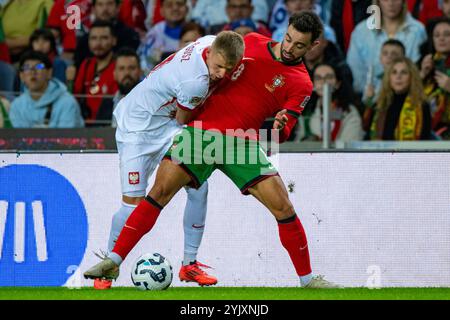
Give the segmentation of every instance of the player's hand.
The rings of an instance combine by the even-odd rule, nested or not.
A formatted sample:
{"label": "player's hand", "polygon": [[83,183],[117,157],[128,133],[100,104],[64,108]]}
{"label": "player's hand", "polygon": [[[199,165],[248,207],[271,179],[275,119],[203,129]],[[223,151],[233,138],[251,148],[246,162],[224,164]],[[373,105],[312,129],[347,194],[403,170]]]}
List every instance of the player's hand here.
{"label": "player's hand", "polygon": [[372,84],[368,84],[365,90],[365,97],[369,99],[374,97],[375,95],[375,89],[373,85]]}
{"label": "player's hand", "polygon": [[436,82],[440,88],[448,92],[450,92],[450,76],[449,78],[446,74],[436,70],[434,79],[435,77]]}
{"label": "player's hand", "polygon": [[421,64],[420,73],[421,78],[423,79],[428,76],[428,75],[430,72],[434,67],[433,57],[432,54],[428,54],[428,55],[424,57]]}
{"label": "player's hand", "polygon": [[287,114],[286,116],[287,111],[288,110],[284,109],[282,110],[276,114],[275,119],[273,126],[273,129],[282,130],[285,126],[288,120]]}
{"label": "player's hand", "polygon": [[169,113],[169,118],[174,119],[176,118],[176,110],[174,110]]}

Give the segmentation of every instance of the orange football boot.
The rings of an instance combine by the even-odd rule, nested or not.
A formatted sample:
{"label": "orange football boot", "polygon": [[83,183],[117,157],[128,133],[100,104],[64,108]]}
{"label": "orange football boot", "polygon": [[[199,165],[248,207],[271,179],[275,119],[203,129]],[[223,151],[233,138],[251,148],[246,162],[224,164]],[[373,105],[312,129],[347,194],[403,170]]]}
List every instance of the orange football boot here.
{"label": "orange football boot", "polygon": [[94,289],[101,290],[105,290],[110,289],[112,284],[112,280],[106,279],[102,279],[98,278],[94,280]]}
{"label": "orange football boot", "polygon": [[208,286],[217,284],[217,279],[213,276],[209,275],[203,270],[200,268],[212,268],[196,261],[188,265],[182,265],[179,273],[179,277],[181,281],[190,282],[197,282],[201,286]]}

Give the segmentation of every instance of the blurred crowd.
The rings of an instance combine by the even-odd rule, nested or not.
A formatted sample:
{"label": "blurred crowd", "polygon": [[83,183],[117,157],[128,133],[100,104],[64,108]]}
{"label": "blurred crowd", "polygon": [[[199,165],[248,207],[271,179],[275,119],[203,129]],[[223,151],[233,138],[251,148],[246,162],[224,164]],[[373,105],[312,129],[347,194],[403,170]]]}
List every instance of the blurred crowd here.
{"label": "blurred crowd", "polygon": [[64,128],[115,126],[112,113],[119,100],[130,91],[157,64],[174,52],[200,37],[226,30],[233,30],[243,35],[252,32],[258,32],[278,42],[283,41],[290,15],[305,10],[313,10],[321,17],[325,30],[320,39],[320,44],[305,56],[304,61],[314,85],[314,91],[291,137],[290,141],[320,141],[322,137],[322,115],[325,83],[331,88],[331,141],[378,140],[450,140],[450,0],[0,0],[0,128],[33,128],[37,127]]}

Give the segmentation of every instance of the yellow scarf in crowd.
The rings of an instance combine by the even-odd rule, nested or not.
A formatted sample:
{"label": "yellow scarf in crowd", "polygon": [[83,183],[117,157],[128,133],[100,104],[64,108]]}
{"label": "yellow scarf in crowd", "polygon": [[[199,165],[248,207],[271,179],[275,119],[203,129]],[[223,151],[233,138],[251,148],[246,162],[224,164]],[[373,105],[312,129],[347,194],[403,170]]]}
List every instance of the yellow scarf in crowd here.
{"label": "yellow scarf in crowd", "polygon": [[[450,103],[449,94],[437,86],[436,82],[433,80],[429,80],[424,85],[424,92],[427,98],[427,100],[432,108],[431,110],[432,114],[432,128],[435,130],[439,123],[443,123],[450,124]],[[444,65],[447,71],[446,74],[450,77],[450,57],[446,57],[436,52],[433,56],[433,60],[436,65]]]}
{"label": "yellow scarf in crowd", "polygon": [[423,117],[422,106],[413,106],[411,102],[411,98],[408,96],[405,100],[400,115],[397,127],[396,127],[394,135],[396,140],[402,141],[411,140],[419,140],[421,134],[423,123]]}
{"label": "yellow scarf in crowd", "polygon": [[[410,97],[408,95],[403,104],[398,122],[394,134],[395,140],[399,141],[418,140],[420,139],[423,123],[423,111],[421,105],[413,106]],[[376,112],[374,119],[371,126],[371,136],[372,140],[378,139],[382,139],[386,117],[388,110]]]}

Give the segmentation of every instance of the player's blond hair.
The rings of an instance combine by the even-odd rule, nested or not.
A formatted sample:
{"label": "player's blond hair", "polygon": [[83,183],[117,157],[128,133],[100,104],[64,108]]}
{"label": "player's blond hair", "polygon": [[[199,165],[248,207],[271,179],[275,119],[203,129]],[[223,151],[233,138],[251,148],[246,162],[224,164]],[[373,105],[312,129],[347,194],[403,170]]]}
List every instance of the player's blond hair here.
{"label": "player's blond hair", "polygon": [[226,63],[231,65],[235,65],[242,59],[244,52],[245,47],[243,37],[237,33],[232,31],[223,31],[218,34],[211,47],[214,52],[221,54],[226,61]]}

